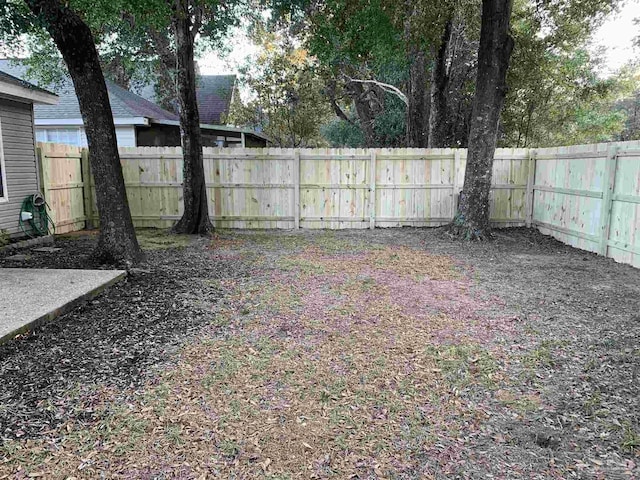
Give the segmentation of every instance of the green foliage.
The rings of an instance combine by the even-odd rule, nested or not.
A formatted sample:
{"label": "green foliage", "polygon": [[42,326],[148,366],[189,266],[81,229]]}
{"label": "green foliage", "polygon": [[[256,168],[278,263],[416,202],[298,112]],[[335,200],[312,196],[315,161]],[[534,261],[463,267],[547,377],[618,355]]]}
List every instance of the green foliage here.
{"label": "green foliage", "polygon": [[385,109],[383,113],[376,118],[374,129],[380,145],[391,147],[400,147],[404,146],[406,137],[405,133],[406,125],[406,107],[397,97],[387,94],[385,101]]}
{"label": "green foliage", "polygon": [[366,143],[362,130],[357,123],[350,123],[342,119],[336,118],[321,127],[321,133],[325,139],[329,142],[330,146],[336,148],[340,147],[363,148]]}
{"label": "green foliage", "polygon": [[[168,0],[146,0],[142,2],[135,0],[71,0],[68,4],[91,27],[105,77],[126,88],[135,90],[139,86],[159,77],[166,77],[165,85],[174,85],[170,78],[175,69],[175,57],[172,27],[173,17],[172,2]],[[32,15],[21,0],[0,0],[0,11],[5,13],[0,20],[0,39],[5,48],[2,53],[8,56],[22,56],[29,51],[29,58],[25,61],[29,67],[28,76],[47,85],[58,83],[66,72],[61,57],[39,19]],[[241,18],[246,17],[249,11],[249,0],[191,0],[191,8],[194,18],[200,20],[197,25],[197,37],[200,54],[212,49],[221,49],[230,29],[239,24]],[[175,99],[175,91],[170,96]]]}
{"label": "green foliage", "polygon": [[291,40],[284,32],[269,33],[263,31],[255,36],[260,46],[260,54],[243,70],[242,81],[249,88],[252,98],[244,104],[238,98],[232,106],[228,121],[233,124],[250,127],[263,131],[278,147],[318,147],[326,144],[320,133],[320,128],[331,116],[330,106],[324,94],[324,84],[314,70],[314,59],[310,57],[305,49],[295,46]]}
{"label": "green foliage", "polygon": [[625,118],[624,126],[617,137],[621,141],[640,140],[640,67],[636,62],[632,62],[622,68],[617,77],[620,93],[619,97],[613,106],[614,110]]}
{"label": "green foliage", "polygon": [[588,53],[585,47],[591,33],[605,15],[615,7],[616,1],[600,1],[548,3],[543,10],[525,1],[515,2],[511,28],[516,42],[508,75],[509,90],[502,116],[500,145],[515,147],[551,146],[556,145],[610,140],[614,138],[625,119],[610,108],[618,90],[617,82],[598,78],[599,58]]}
{"label": "green foliage", "polygon": [[[374,129],[378,144],[385,147],[400,147],[404,146],[406,135],[406,106],[396,97],[387,93],[385,101],[385,110],[375,118]],[[351,123],[339,118],[335,118],[321,127],[321,134],[332,147],[362,148],[366,146],[366,140],[357,118],[351,114]]]}
{"label": "green foliage", "polygon": [[[516,43],[508,78],[509,92],[502,117],[500,143],[509,146],[555,145],[569,142],[596,141],[613,138],[621,128],[623,116],[611,110],[611,99],[617,95],[615,82],[603,81],[596,76],[597,61],[589,56],[584,48],[591,33],[603,18],[617,6],[619,0],[554,1],[541,4],[518,0],[514,4],[512,28]],[[479,1],[412,4],[382,0],[356,1],[333,0],[306,11],[310,32],[306,41],[310,50],[327,70],[327,75],[338,79],[345,74],[353,78],[373,78],[390,83],[406,91],[411,52],[417,48],[427,53],[428,65],[439,45],[444,22],[453,15],[456,37],[449,78],[447,118],[451,122],[447,135],[451,145],[465,145],[473,93],[477,43],[479,36]],[[376,145],[403,146],[404,139],[396,133],[403,120],[398,112],[389,112],[394,108],[386,94],[382,112],[375,119]],[[357,143],[348,133],[351,127],[344,122],[333,122],[325,128],[331,143]],[[395,78],[383,79],[389,71],[395,72]],[[342,98],[349,104],[352,98]]]}

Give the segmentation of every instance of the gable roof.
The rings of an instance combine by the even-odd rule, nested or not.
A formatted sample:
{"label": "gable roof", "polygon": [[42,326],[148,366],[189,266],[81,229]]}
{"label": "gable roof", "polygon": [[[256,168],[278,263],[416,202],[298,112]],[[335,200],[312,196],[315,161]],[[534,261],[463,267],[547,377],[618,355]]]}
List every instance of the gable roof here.
{"label": "gable roof", "polygon": [[[236,75],[198,75],[196,93],[200,119],[200,123],[219,125],[223,116],[229,112],[231,102],[233,93],[236,83]],[[155,91],[153,82],[143,86],[139,91],[140,95],[151,102],[155,102]]]}
{"label": "gable roof", "polygon": [[55,94],[7,73],[0,71],[0,94],[12,98],[23,100],[27,100],[32,103],[55,104],[58,100]]}
{"label": "gable roof", "polygon": [[199,110],[201,123],[210,124],[220,124],[223,114],[228,114],[236,81],[236,75],[207,75],[199,77],[197,91],[197,99]]}
{"label": "gable roof", "polygon": [[[164,110],[153,103],[121,87],[106,79],[106,84],[114,119],[121,118],[137,118],[142,117],[154,120],[176,120],[179,118],[174,113]],[[51,85],[47,87],[54,91],[59,97],[58,105],[35,105],[34,110],[35,120],[76,120],[82,118],[77,97],[71,79],[66,75],[59,85]],[[0,59],[0,71],[24,80],[27,74],[27,66],[12,60]]]}

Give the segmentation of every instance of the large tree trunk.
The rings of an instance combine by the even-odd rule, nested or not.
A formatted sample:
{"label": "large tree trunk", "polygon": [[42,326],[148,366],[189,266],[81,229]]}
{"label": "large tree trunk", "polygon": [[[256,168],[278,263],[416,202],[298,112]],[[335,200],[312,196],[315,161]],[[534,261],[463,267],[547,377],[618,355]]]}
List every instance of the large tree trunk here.
{"label": "large tree trunk", "polygon": [[459,203],[458,210],[451,227],[454,234],[467,239],[482,239],[490,236],[489,210],[489,198],[492,175],[493,161],[496,146],[499,116],[503,106],[507,88],[506,76],[514,43],[509,31],[512,0],[483,0],[482,11],[481,34],[478,55],[478,69],[469,138],[467,161],[464,184]]}
{"label": "large tree trunk", "polygon": [[100,222],[100,233],[96,255],[99,260],[111,263],[134,263],[142,256],[135,234],[128,204],[120,162],[112,113],[106,86],[92,34],[89,28],[74,11],[58,0],[25,0],[31,11],[42,20],[61,53],[73,82],[84,124],[89,148],[91,167],[95,181],[95,190]]}
{"label": "large tree trunk", "polygon": [[428,125],[428,148],[434,148],[445,147],[447,140],[447,107],[449,80],[449,74],[447,66],[447,59],[448,49],[452,33],[452,21],[450,18],[446,24],[438,51],[436,57],[432,73],[430,93],[430,105]]}
{"label": "large tree trunk", "polygon": [[203,159],[202,140],[196,94],[196,78],[194,58],[194,42],[197,29],[190,6],[190,0],[176,0],[175,4],[176,10],[174,23],[176,47],[177,81],[180,111],[180,123],[184,164],[183,170],[184,174],[183,192],[184,212],[182,217],[173,229],[176,233],[204,234],[209,233],[213,228],[209,218]]}
{"label": "large tree trunk", "polygon": [[408,88],[408,94],[407,123],[406,127],[407,133],[407,142],[409,147],[427,147],[428,143],[428,134],[429,102],[426,75],[426,62],[425,53],[417,48],[413,47],[409,50],[410,61],[410,66]]}

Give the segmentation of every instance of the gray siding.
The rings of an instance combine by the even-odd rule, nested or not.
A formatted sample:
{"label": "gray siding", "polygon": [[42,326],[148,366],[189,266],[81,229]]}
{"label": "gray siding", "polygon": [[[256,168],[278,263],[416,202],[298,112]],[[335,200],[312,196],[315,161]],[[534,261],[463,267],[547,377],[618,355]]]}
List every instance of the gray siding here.
{"label": "gray siding", "polygon": [[25,197],[39,191],[34,143],[32,104],[22,103],[0,98],[0,128],[2,132],[2,140],[6,173],[8,202],[0,202],[0,229],[4,229],[14,236],[18,236],[22,233],[19,227],[19,215],[21,204]]}

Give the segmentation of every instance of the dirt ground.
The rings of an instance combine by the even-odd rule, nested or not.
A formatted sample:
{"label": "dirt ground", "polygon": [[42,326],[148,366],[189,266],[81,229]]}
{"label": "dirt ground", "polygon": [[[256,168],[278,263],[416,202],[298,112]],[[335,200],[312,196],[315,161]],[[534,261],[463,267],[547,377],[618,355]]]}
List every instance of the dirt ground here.
{"label": "dirt ground", "polygon": [[[0,347],[0,478],[169,478],[274,479],[573,478],[640,479],[640,270],[566,246],[527,229],[499,230],[493,242],[471,244],[452,241],[440,229],[392,229],[368,231],[220,231],[213,239],[177,237],[146,231],[139,236],[148,259],[126,279],[82,308]],[[62,251],[52,254],[31,252],[19,265],[0,254],[0,267],[90,268],[94,235],[75,235],[55,240]]]}

